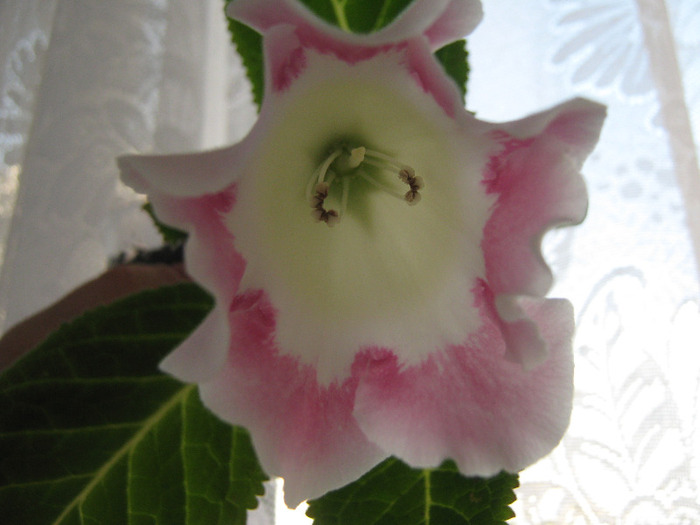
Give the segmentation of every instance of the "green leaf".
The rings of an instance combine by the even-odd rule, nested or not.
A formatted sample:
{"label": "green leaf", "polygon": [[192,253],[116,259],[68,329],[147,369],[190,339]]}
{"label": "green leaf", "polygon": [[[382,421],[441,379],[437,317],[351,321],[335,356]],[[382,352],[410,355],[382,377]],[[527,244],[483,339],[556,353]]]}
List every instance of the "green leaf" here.
{"label": "green leaf", "polygon": [[[413,0],[301,0],[307,7],[323,20],[351,32],[366,33],[378,30],[391,23]],[[236,48],[242,59],[251,83],[254,101],[259,107],[262,101],[264,88],[264,72],[261,36],[254,30],[239,22],[229,19],[229,29]],[[465,96],[469,70],[467,61],[468,57],[463,39],[443,47],[435,53],[436,58],[440,61],[448,75],[456,82],[462,94],[463,103]],[[235,0],[225,0],[226,5]]]}
{"label": "green leaf", "polygon": [[367,33],[378,30],[387,25],[402,11],[410,4],[412,0],[301,0],[306,6],[324,20],[347,31],[357,33]]}
{"label": "green leaf", "polygon": [[184,284],[143,293],[89,313],[62,328],[0,377],[0,506],[3,523],[30,525],[60,524],[133,525],[245,524],[246,509],[255,508],[265,477],[258,464],[247,431],[222,423],[202,406],[195,385],[185,385],[157,371],[157,363],[194,329],[212,307],[212,299],[194,284]]}
{"label": "green leaf", "polygon": [[[230,18],[228,20],[228,28],[237,51],[241,58],[246,71],[247,76],[250,82],[254,101],[259,110],[262,103],[264,87],[264,70],[262,44],[262,38],[260,34],[248,26]],[[231,0],[225,0],[227,5]]]}
{"label": "green leaf", "polygon": [[518,475],[502,473],[492,478],[468,478],[461,475],[453,462],[446,462],[437,469],[428,470],[413,469],[395,458],[389,458],[354,483],[309,502],[308,516],[314,518],[314,525],[491,525],[502,524],[515,515],[508,505],[515,501],[514,488],[518,486]]}
{"label": "green leaf", "polygon": [[462,96],[462,103],[466,102],[467,83],[469,75],[468,54],[466,47],[466,40],[459,40],[447,45],[436,51],[435,56],[450,77],[454,80],[458,87]]}

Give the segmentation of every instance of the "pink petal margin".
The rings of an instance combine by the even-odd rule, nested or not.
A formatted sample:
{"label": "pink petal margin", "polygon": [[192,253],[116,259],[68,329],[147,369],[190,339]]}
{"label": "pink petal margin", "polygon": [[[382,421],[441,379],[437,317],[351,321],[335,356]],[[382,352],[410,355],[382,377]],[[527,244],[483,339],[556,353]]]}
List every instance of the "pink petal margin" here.
{"label": "pink petal margin", "polygon": [[547,359],[548,346],[539,333],[539,328],[529,312],[539,307],[532,301],[546,294],[552,283],[552,275],[541,254],[540,248],[543,235],[553,227],[581,222],[586,214],[588,201],[584,182],[579,172],[584,161],[597,143],[606,113],[605,107],[587,100],[575,99],[533,116],[508,124],[501,125],[489,134],[500,145],[500,149],[490,160],[484,172],[483,181],[488,193],[499,195],[485,229],[482,243],[487,281],[495,297],[496,307],[502,321],[502,330],[507,343],[507,357],[530,369]]}
{"label": "pink petal margin", "polygon": [[272,27],[282,25],[291,25],[296,27],[300,33],[308,36],[317,43],[319,50],[329,49],[334,51],[345,46],[357,48],[380,47],[410,40],[424,35],[433,51],[472,32],[484,16],[479,0],[424,0],[413,2],[389,25],[373,33],[362,35],[348,33],[324,21],[307,9],[301,2],[294,0],[237,0],[229,4],[227,11],[228,16],[247,24],[264,34]]}
{"label": "pink petal margin", "polygon": [[217,373],[226,361],[231,334],[228,318],[228,306],[238,290],[245,266],[244,260],[235,250],[233,237],[223,223],[222,215],[229,211],[235,200],[234,187],[216,194],[186,199],[176,199],[151,195],[151,200],[162,221],[190,232],[185,248],[185,269],[194,279],[214,296],[215,302],[214,308],[201,325],[179,346],[160,363],[160,369],[186,382],[200,382],[208,380]]}
{"label": "pink petal margin", "polygon": [[584,182],[579,172],[584,161],[597,143],[606,112],[605,106],[583,99],[574,99],[546,111],[512,123],[499,125],[489,134],[501,146],[496,155],[492,156],[483,176],[483,181],[488,193],[497,194],[498,198],[484,232],[482,244],[486,266],[486,279],[495,294],[523,294],[541,296],[548,292],[552,282],[552,276],[540,253],[541,240],[545,232],[555,226],[580,223],[584,218],[587,210],[587,194]]}
{"label": "pink petal margin", "polygon": [[239,296],[232,302],[229,315],[233,334],[228,361],[219,375],[210,382],[200,385],[200,394],[205,405],[225,420],[245,426],[251,433],[258,456],[265,471],[285,478],[285,502],[293,508],[305,499],[316,497],[355,480],[377,463],[386,457],[386,453],[370,442],[361,431],[352,415],[358,379],[353,376],[327,386],[318,385],[315,367],[300,364],[297,358],[284,355],[275,344],[275,312],[264,292],[258,291]]}
{"label": "pink petal margin", "polygon": [[571,338],[573,328],[571,307],[567,301],[548,300],[542,304],[535,319],[551,351],[549,358],[544,364],[528,372],[521,365],[504,359],[505,345],[496,314],[492,307],[493,298],[485,283],[479,283],[474,291],[484,324],[464,345],[449,348],[434,354],[418,366],[403,367],[393,352],[381,348],[366,352],[355,364],[354,373],[359,379],[354,414],[366,436],[390,454],[396,455],[414,467],[435,467],[448,457],[454,460],[463,474],[469,476],[491,476],[502,470],[517,472],[549,452],[559,441],[568,425],[572,396],[572,365]]}
{"label": "pink petal margin", "polygon": [[[123,181],[138,191],[147,193],[159,219],[166,224],[187,231],[189,235],[185,250],[185,269],[197,282],[215,296],[215,308],[188,338],[161,362],[160,368],[185,382],[199,382],[209,379],[217,373],[227,358],[229,341],[231,337],[228,320],[228,306],[237,292],[245,266],[243,258],[235,251],[233,237],[222,221],[222,217],[235,204],[235,186],[219,189],[225,177],[232,178],[230,170],[237,164],[225,164],[234,161],[236,147],[208,152],[179,155],[125,156],[118,159]],[[208,190],[217,188],[219,193],[204,193]],[[202,196],[176,196],[185,194]]]}

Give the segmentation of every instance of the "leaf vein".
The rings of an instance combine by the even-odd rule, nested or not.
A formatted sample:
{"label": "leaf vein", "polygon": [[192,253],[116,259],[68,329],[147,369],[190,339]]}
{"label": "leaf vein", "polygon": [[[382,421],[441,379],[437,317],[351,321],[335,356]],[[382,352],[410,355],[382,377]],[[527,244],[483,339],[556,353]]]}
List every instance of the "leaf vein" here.
{"label": "leaf vein", "polygon": [[119,376],[87,377],[79,376],[59,377],[28,380],[16,385],[3,389],[3,393],[17,392],[26,389],[30,389],[39,386],[64,386],[116,384],[143,384],[172,381],[172,378],[161,374],[137,377]]}
{"label": "leaf vein", "polygon": [[113,455],[111,459],[96,472],[91,482],[86,485],[80,493],[69,503],[61,514],[52,524],[59,525],[68,514],[77,506],[82,504],[91,492],[110,470],[115,465],[127,454],[131,453],[133,449],[159,422],[167,413],[181,402],[182,400],[196,385],[186,385],[158,410],[154,414],[144,421],[141,429],[137,432]]}

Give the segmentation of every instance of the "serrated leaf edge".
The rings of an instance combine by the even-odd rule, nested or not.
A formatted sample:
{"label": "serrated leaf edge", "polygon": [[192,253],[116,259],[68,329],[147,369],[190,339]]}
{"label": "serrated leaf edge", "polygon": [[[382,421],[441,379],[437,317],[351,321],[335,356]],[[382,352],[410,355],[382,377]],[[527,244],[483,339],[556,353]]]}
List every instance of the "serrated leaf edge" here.
{"label": "serrated leaf edge", "polygon": [[183,385],[183,388],[158,410],[143,422],[142,428],[138,431],[114,454],[112,458],[99,469],[95,474],[93,478],[67,506],[64,510],[53,523],[53,525],[59,525],[76,506],[80,506],[87,498],[91,492],[107,474],[125,455],[133,450],[138,444],[157,424],[166,413],[178,406],[191,391],[197,387],[194,383],[188,385]]}

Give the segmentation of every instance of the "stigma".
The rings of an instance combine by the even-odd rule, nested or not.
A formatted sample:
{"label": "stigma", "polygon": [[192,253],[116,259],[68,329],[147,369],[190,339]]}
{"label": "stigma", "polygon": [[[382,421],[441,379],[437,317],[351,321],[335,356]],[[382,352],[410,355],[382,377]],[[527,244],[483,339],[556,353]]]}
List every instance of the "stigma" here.
{"label": "stigma", "polygon": [[[306,198],[312,209],[311,216],[317,222],[325,222],[330,228],[338,223],[347,212],[349,195],[353,181],[361,179],[386,194],[403,201],[410,205],[414,205],[421,201],[421,191],[425,185],[422,177],[416,175],[413,168],[386,154],[363,146],[350,147],[345,144],[335,145],[314,171],[306,186]],[[405,186],[401,189],[400,185],[391,183],[391,179],[386,180],[386,174],[396,174],[396,179]],[[332,188],[335,196],[333,208],[328,203]]]}

